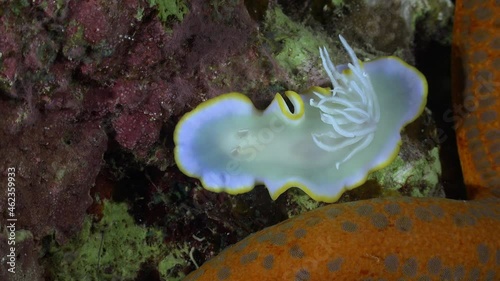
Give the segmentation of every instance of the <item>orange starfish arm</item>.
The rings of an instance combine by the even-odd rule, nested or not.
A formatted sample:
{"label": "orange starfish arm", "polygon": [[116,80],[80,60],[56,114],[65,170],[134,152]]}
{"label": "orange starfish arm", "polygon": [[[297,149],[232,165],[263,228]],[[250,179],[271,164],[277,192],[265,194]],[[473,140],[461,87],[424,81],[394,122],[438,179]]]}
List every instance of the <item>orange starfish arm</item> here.
{"label": "orange starfish arm", "polygon": [[457,1],[456,6],[452,48],[454,82],[453,86],[457,141],[464,178],[470,198],[487,197],[493,195],[500,198],[500,64],[500,21],[498,17],[500,13],[500,6],[497,1]]}

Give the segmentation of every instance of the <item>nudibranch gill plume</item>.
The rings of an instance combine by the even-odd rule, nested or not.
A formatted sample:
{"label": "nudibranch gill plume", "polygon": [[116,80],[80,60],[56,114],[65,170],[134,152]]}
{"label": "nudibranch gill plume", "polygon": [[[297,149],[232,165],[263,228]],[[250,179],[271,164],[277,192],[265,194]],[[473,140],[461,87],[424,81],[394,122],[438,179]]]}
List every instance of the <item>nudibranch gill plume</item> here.
{"label": "nudibranch gill plume", "polygon": [[180,120],[174,132],[175,150],[175,159],[182,172],[189,176],[199,178],[206,189],[217,192],[224,191],[231,194],[237,194],[249,191],[257,184],[265,184],[273,200],[290,187],[299,187],[316,201],[335,202],[346,189],[351,189],[364,183],[369,172],[380,168],[391,162],[399,150],[402,127],[420,115],[426,103],[427,89],[426,79],[418,70],[395,57],[386,57],[363,63],[359,61],[354,52],[343,37],[339,36],[351,59],[351,63],[339,66],[333,64],[325,48],[319,49],[324,68],[333,85],[333,89],[314,87],[300,95],[292,91],[284,92],[294,109],[288,106],[283,96],[278,93],[265,111],[258,111],[246,96],[235,92],[222,95],[202,103]]}

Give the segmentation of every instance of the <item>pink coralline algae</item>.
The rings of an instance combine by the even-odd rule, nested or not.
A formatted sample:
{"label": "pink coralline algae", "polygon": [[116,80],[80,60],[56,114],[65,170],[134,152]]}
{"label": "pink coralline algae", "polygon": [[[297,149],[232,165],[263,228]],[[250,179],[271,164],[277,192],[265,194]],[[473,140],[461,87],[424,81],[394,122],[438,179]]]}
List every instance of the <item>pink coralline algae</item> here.
{"label": "pink coralline algae", "polygon": [[[169,36],[164,33],[164,28],[160,22],[156,21],[150,21],[152,22],[142,24],[140,31],[134,35],[134,44],[131,46],[125,59],[127,68],[132,73],[137,73],[138,78],[145,78],[143,75],[148,73],[148,69],[152,68],[160,62],[162,58],[162,47],[165,41]],[[125,38],[124,38],[124,40],[130,40]]]}
{"label": "pink coralline algae", "polygon": [[116,129],[117,134],[116,139],[122,146],[131,150],[141,145],[145,146],[147,147],[157,140],[161,124],[157,119],[151,120],[151,117],[141,112],[133,114],[129,113],[121,114],[118,118],[114,120],[113,125]]}
{"label": "pink coralline algae", "polygon": [[9,20],[5,16],[0,18],[0,34],[3,34],[0,37],[0,49],[2,56],[0,57],[1,61],[0,74],[0,89],[4,90],[8,94],[6,95],[14,96],[17,94],[13,91],[12,87],[16,79],[18,71],[18,65],[23,63],[19,60],[21,60],[20,48],[19,43],[20,39],[18,34],[16,34],[16,30],[12,27],[8,25]]}
{"label": "pink coralline algae", "polygon": [[116,133],[116,140],[124,147],[137,153],[137,156],[145,157],[151,145],[158,140],[163,118],[163,110],[161,104],[166,99],[165,95],[167,88],[166,83],[160,81],[142,85],[134,81],[125,81],[121,80],[115,84],[112,90],[115,98],[116,105],[122,108],[122,112],[114,119],[112,123]]}
{"label": "pink coralline algae", "polygon": [[[16,178],[17,189],[16,194],[16,205],[15,214],[20,218],[17,227],[31,231],[36,239],[40,238],[55,231],[55,237],[62,242],[79,230],[86,210],[91,202],[89,191],[102,163],[102,156],[105,150],[107,138],[100,126],[94,122],[85,122],[72,125],[64,114],[53,113],[40,118],[33,126],[25,127],[22,132],[11,134],[3,130],[0,140],[0,154],[5,158],[0,165],[0,171],[7,171],[7,167],[15,167],[17,171]],[[5,115],[1,127],[6,128],[16,112],[5,110],[9,105],[3,101],[0,106]],[[7,200],[1,199],[0,208],[4,211]],[[3,174],[2,180],[6,179]]]}

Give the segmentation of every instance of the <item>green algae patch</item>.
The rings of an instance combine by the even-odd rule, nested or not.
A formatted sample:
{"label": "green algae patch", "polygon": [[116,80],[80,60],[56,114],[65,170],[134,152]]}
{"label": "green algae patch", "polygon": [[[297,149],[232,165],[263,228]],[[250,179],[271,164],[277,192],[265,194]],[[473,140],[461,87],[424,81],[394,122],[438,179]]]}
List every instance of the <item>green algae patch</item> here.
{"label": "green algae patch", "polygon": [[184,16],[188,11],[188,7],[183,0],[148,0],[150,7],[155,7],[158,11],[158,17],[164,24],[169,18],[172,19],[174,18],[180,21],[182,20]]}
{"label": "green algae patch", "polygon": [[428,151],[426,155],[420,155],[420,151],[416,157],[412,159],[403,159],[400,155],[387,167],[379,171],[372,173],[368,178],[376,181],[382,186],[385,191],[397,191],[400,195],[415,197],[442,197],[443,195],[439,179],[442,173],[438,147],[435,147]]}
{"label": "green algae patch", "polygon": [[172,276],[172,272],[179,271],[177,267],[186,263],[185,257],[189,256],[189,247],[186,243],[181,247],[173,249],[162,258],[158,264],[158,271],[162,279],[172,281],[182,280],[184,276],[178,276],[176,277]]}
{"label": "green algae patch", "polygon": [[287,205],[291,205],[295,208],[289,208],[287,212],[288,218],[291,218],[301,214],[315,209],[323,205],[322,203],[313,199],[303,191],[299,189],[294,188],[287,191],[288,197],[288,201]]}
{"label": "green algae patch", "polygon": [[[326,36],[315,32],[310,28],[294,21],[283,13],[279,7],[275,7],[266,11],[265,20],[265,33],[266,39],[273,52],[273,56],[281,67],[294,79],[294,86],[299,86],[308,85],[309,72],[313,68],[319,67],[319,47],[325,46],[329,46]],[[335,34],[334,38],[337,38]]]}
{"label": "green algae patch", "polygon": [[420,168],[416,171],[416,176],[420,178],[420,181],[424,183],[420,185],[420,188],[416,188],[412,190],[412,197],[436,197],[435,191],[438,187],[439,179],[442,172],[440,159],[439,156],[439,149],[436,147],[431,150],[426,158],[419,163],[421,164],[416,167]]}
{"label": "green algae patch", "polygon": [[[104,200],[103,218],[97,223],[93,223],[90,217],[86,218],[81,232],[76,238],[56,251],[52,259],[53,269],[55,280],[132,280],[136,277],[141,265],[145,262],[151,263],[152,267],[157,267],[162,264],[162,275],[166,277],[172,268],[177,265],[187,263],[181,257],[184,253],[188,253],[187,249],[177,249],[173,251],[163,243],[163,235],[160,230],[153,228],[148,228],[136,225],[134,219],[127,213],[127,205],[123,203],[111,203]],[[176,280],[174,277],[167,280]]]}

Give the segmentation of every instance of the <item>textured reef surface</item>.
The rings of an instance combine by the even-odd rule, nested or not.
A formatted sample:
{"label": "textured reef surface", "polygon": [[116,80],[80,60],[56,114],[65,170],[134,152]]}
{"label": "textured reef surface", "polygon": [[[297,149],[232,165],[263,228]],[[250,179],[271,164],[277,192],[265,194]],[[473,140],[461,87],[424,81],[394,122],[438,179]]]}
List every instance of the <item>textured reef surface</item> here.
{"label": "textured reef surface", "polygon": [[[3,1],[0,5],[0,144],[0,182],[5,186],[9,166],[16,168],[16,236],[17,270],[14,276],[6,271],[7,265],[2,262],[1,280],[68,280],[75,278],[89,280],[179,280],[225,248],[256,231],[322,205],[298,190],[289,190],[274,202],[262,186],[244,195],[215,194],[202,189],[198,181],[183,175],[176,167],[173,156],[173,130],[180,117],[200,103],[223,93],[234,91],[245,93],[261,110],[267,106],[276,92],[288,90],[303,91],[314,85],[329,86],[319,58],[318,47],[327,45],[335,63],[347,63],[347,56],[338,43],[337,34],[343,34],[361,60],[394,55],[421,69],[430,81],[430,109],[404,130],[402,148],[395,161],[384,169],[372,174],[364,185],[342,195],[340,202],[387,196],[444,196],[448,186],[458,186],[461,181],[448,175],[457,168],[456,152],[446,142],[453,142],[452,123],[435,116],[449,108],[431,108],[449,98],[447,56],[438,52],[448,52],[453,6],[450,1],[377,1],[211,0],[35,1]],[[1,219],[6,219],[7,190],[0,190]],[[7,229],[1,224],[0,247],[2,253],[7,251]]]}

